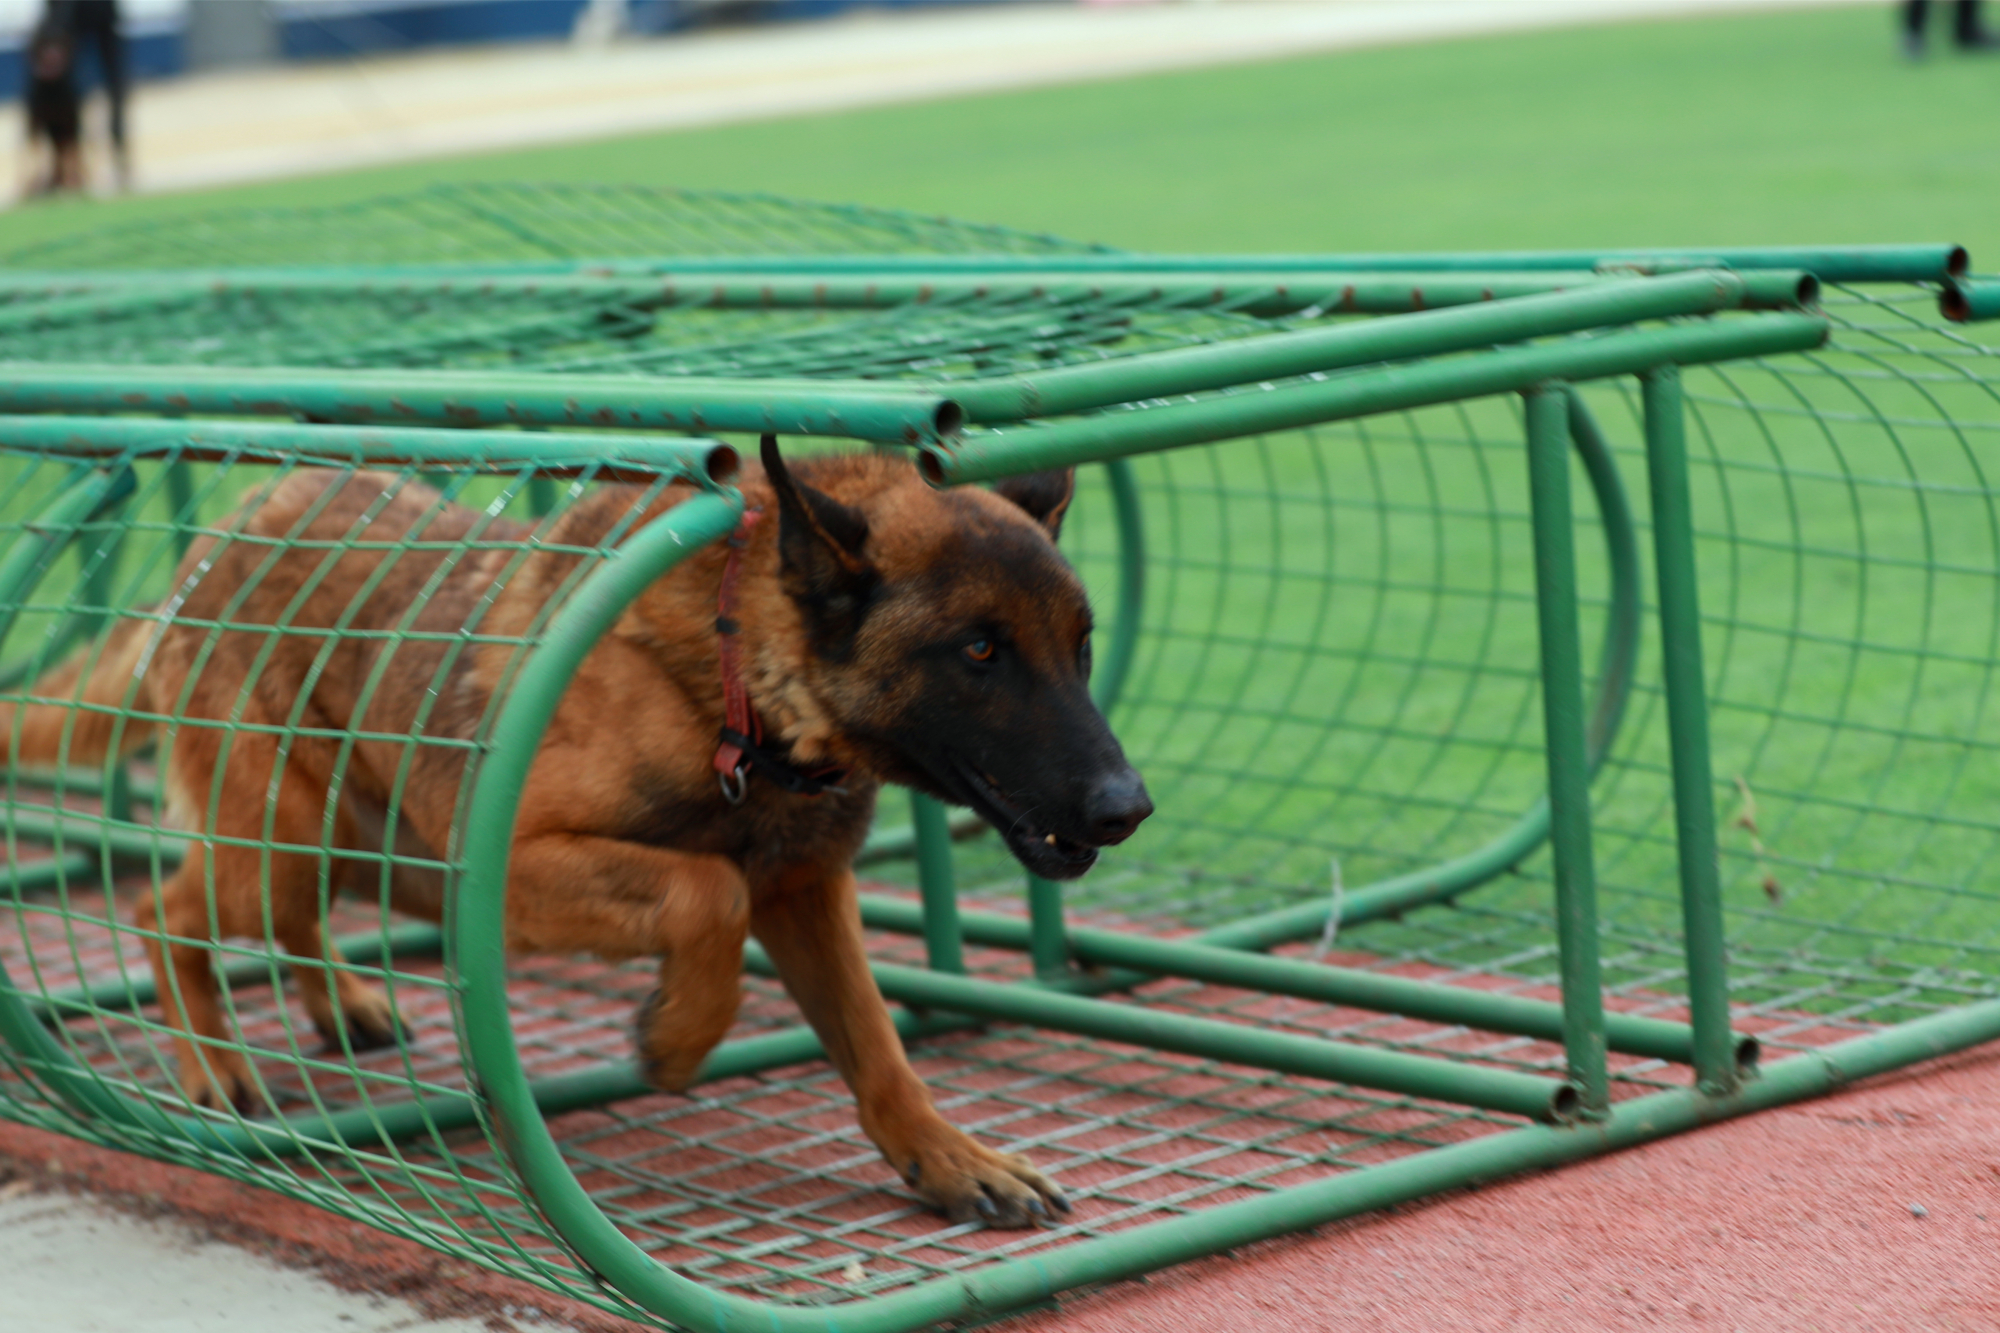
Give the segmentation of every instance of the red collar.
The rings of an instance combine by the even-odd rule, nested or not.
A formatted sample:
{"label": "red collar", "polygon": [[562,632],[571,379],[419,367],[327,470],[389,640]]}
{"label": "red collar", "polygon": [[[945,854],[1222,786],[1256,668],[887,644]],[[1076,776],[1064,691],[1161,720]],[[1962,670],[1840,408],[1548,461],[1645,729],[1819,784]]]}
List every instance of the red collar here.
{"label": "red collar", "polygon": [[749,776],[754,771],[789,793],[811,796],[840,789],[850,770],[838,766],[804,772],[764,746],[762,721],[751,704],[743,676],[739,638],[741,626],[737,618],[737,589],[742,555],[752,530],[763,514],[759,509],[747,509],[727,540],[729,548],[718,592],[716,628],[726,716],[713,762],[723,794],[732,806],[740,804],[746,795]]}

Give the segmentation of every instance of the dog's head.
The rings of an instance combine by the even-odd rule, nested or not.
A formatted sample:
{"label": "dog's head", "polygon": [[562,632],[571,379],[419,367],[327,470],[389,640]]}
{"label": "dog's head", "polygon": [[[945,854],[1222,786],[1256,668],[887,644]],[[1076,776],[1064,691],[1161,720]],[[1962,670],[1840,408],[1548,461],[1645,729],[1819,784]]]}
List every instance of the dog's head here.
{"label": "dog's head", "polygon": [[840,499],[791,474],[769,436],[761,454],[779,509],[780,583],[802,613],[816,694],[849,746],[884,778],[974,809],[997,829],[1026,868],[1048,879],[1074,879],[1090,869],[1100,848],[1127,839],[1154,807],[1089,693],[1091,613],[1081,582],[1054,543],[1074,489],[1071,472],[1035,474],[1003,482],[992,490],[933,491],[909,468],[882,485],[884,460],[849,458],[827,466],[828,489],[845,491]]}

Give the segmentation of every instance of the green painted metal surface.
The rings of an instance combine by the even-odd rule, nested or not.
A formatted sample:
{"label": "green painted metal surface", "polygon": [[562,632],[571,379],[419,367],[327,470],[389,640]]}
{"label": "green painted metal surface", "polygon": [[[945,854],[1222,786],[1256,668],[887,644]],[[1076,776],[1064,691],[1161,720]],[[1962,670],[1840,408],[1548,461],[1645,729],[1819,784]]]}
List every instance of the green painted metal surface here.
{"label": "green painted metal surface", "polygon": [[[510,664],[476,735],[323,733],[296,701],[276,743],[389,744],[463,766],[453,846],[237,843],[314,858],[330,945],[303,957],[266,934],[211,941],[233,1032],[266,1108],[199,1112],[181,1099],[138,897],[196,846],[232,841],[169,815],[153,749],[98,763],[8,764],[0,807],[10,863],[0,904],[0,1115],[261,1184],[625,1316],[668,1326],[897,1330],[968,1319],[1437,1190],[1637,1143],[2000,1036],[1999,829],[1990,758],[2000,747],[1998,354],[1977,337],[1986,288],[1952,246],[1400,256],[1144,256],[873,210],[624,188],[448,187],[338,210],[248,213],[73,238],[9,258],[0,311],[0,714],[39,700],[78,724],[131,706],[82,698],[50,669],[179,615],[175,566],[196,541],[247,541],[226,516],[302,468],[370,469],[407,494],[475,516],[439,553],[504,569],[550,547],[554,522],[606,484],[635,487],[624,526],[562,554],[574,572],[538,622],[501,633],[473,614],[445,637],[498,650]],[[911,443],[944,485],[1085,461],[1061,542],[1097,603],[1095,692],[1149,783],[1160,813],[1081,882],[1039,885],[951,811],[897,800],[860,857],[876,977],[946,1114],[1061,1179],[1078,1212],[1036,1233],[951,1226],[921,1209],[867,1143],[815,1037],[751,948],[741,1018],[685,1098],[651,1090],[630,1056],[630,1014],[654,984],[646,966],[504,954],[500,916],[513,806],[547,716],[591,643],[652,580],[736,522],[735,442],[687,437],[710,429]],[[342,970],[393,991],[404,1033],[385,1051],[322,1043],[287,988]],[[388,876],[441,873],[450,906],[442,930],[389,910]],[[688,499],[637,527],[640,501],[676,483]],[[273,625],[268,642],[336,637]]]}

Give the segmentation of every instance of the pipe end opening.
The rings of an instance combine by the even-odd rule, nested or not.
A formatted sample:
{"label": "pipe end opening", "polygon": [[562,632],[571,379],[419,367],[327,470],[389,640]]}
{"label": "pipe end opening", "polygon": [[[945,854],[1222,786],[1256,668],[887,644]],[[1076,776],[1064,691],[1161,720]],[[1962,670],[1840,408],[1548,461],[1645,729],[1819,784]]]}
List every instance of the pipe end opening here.
{"label": "pipe end opening", "polygon": [[1817,276],[1811,273],[1801,273],[1795,293],[1796,302],[1802,307],[1816,306],[1820,300],[1821,284]]}
{"label": "pipe end opening", "polygon": [[943,462],[937,453],[929,450],[924,450],[919,453],[916,463],[919,472],[926,482],[935,487],[943,487],[946,483]]}
{"label": "pipe end opening", "polygon": [[1940,312],[1944,318],[1952,322],[1962,323],[1969,322],[1972,317],[1971,303],[1958,283],[1948,280],[1942,287],[1939,303]]}
{"label": "pipe end opening", "polygon": [[1758,1072],[1762,1055],[1761,1044],[1755,1036],[1739,1035],[1736,1040],[1735,1051],[1736,1070],[1740,1078],[1746,1079],[1754,1077]]}
{"label": "pipe end opening", "polygon": [[934,414],[933,424],[936,435],[940,438],[952,438],[962,431],[965,420],[965,414],[961,405],[955,400],[947,399],[940,402]]}
{"label": "pipe end opening", "polygon": [[1962,245],[1954,245],[1946,257],[1946,275],[1953,277],[1964,277],[1970,272],[1969,251]]}
{"label": "pipe end opening", "polygon": [[725,484],[733,481],[739,476],[741,469],[741,457],[734,447],[724,444],[717,444],[707,454],[704,460],[705,471],[710,480],[718,484]]}
{"label": "pipe end opening", "polygon": [[1568,1082],[1557,1086],[1551,1096],[1545,1119],[1552,1123],[1570,1123],[1579,1117],[1582,1105],[1580,1092]]}

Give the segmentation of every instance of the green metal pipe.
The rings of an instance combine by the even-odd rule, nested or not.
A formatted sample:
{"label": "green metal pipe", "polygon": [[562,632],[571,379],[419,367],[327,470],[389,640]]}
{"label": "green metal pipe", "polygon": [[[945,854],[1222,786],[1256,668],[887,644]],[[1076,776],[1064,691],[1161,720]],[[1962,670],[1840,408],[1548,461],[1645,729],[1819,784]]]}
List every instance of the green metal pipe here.
{"label": "green metal pipe", "polygon": [[[1477,272],[1426,270],[1421,266],[1409,273],[1293,270],[1136,270],[1102,273],[1014,271],[994,274],[915,271],[877,274],[713,272],[702,273],[413,275],[373,279],[324,274],[220,273],[131,279],[123,275],[97,275],[99,293],[0,309],[0,329],[64,326],[160,304],[246,295],[275,298],[334,296],[431,300],[463,297],[481,300],[574,298],[574,315],[593,318],[607,302],[634,313],[677,308],[866,310],[937,304],[1091,301],[1189,307],[1219,306],[1267,318],[1312,310],[1327,313],[1401,313],[1594,285],[1623,275],[1594,269]],[[1762,282],[1754,291],[1784,306],[1797,305],[1794,287]],[[26,287],[0,283],[0,291],[37,291],[31,278]]]}
{"label": "green metal pipe", "polygon": [[[326,1114],[298,1113],[282,1120],[283,1132],[311,1146],[315,1143],[354,1148],[447,1133],[479,1123],[477,1099],[467,1093],[441,1091]],[[544,1117],[657,1094],[659,1090],[645,1080],[634,1061],[609,1061],[528,1083],[537,1108]],[[812,1029],[800,1026],[719,1045],[702,1064],[693,1086],[801,1064],[824,1057],[824,1051]],[[902,1010],[893,1016],[899,1034],[908,1041],[966,1027],[966,1019],[949,1015],[921,1015]],[[274,1139],[268,1150],[284,1154],[283,1139]]]}
{"label": "green metal pipe", "polygon": [[10,862],[0,880],[0,899],[11,898],[72,881],[91,880],[95,882],[101,880],[101,865],[97,858],[72,851],[67,856],[53,856],[26,863]]}
{"label": "green metal pipe", "polygon": [[989,431],[963,437],[956,446],[926,449],[919,466],[933,484],[948,485],[1301,427],[1320,423],[1519,390],[1551,379],[1586,380],[1639,372],[1663,364],[1694,364],[1810,349],[1824,344],[1831,327],[1823,318],[1795,314],[1767,314],[1561,340],[1552,343],[1345,372],[1320,380],[1226,394],[1194,402],[1075,418],[1048,425]]}
{"label": "green metal pipe", "polygon": [[[122,980],[108,980],[46,992],[28,1001],[46,1022],[95,1011],[122,1011],[156,1003],[158,994],[155,978],[149,972]],[[366,966],[386,965],[395,958],[436,957],[443,944],[438,928],[427,921],[402,922],[374,931],[352,932],[331,939],[334,960]],[[274,967],[287,966],[291,960],[234,953],[217,962],[216,973],[231,987],[247,987],[270,983]],[[322,960],[304,959],[309,966]],[[96,871],[94,859],[87,868]]]}
{"label": "green metal pipe", "polygon": [[802,380],[505,374],[485,372],[70,364],[0,363],[0,411],[16,413],[149,413],[303,417],[331,423],[457,427],[542,425],[706,432],[715,430],[834,436],[906,444],[929,443],[956,433],[963,418],[955,401],[932,389]]}
{"label": "green metal pipe", "polygon": [[[1009,422],[1376,363],[1467,350],[1643,320],[1701,314],[1742,307],[1755,282],[1724,270],[1705,270],[1658,278],[1629,278],[1465,308],[1430,311],[1400,319],[1340,323],[955,385],[953,390],[969,422]],[[1793,298],[1816,285],[1807,274],[1778,274]]]}
{"label": "green metal pipe", "polygon": [[685,274],[707,269],[742,272],[892,273],[913,271],[999,273],[1019,271],[1095,273],[1122,272],[1295,272],[1299,271],[1410,272],[1590,270],[1607,263],[1630,264],[1658,260],[1719,264],[1736,269],[1801,269],[1826,281],[1853,282],[1937,281],[1969,272],[1969,259],[1963,246],[1948,243],[1832,246],[1680,247],[1522,251],[1232,255],[1165,255],[1115,251],[1049,255],[970,255],[732,256],[706,260],[686,256],[653,263]]}
{"label": "green metal pipe", "polygon": [[1093,700],[1107,715],[1118,702],[1134,661],[1144,617],[1146,551],[1143,516],[1136,478],[1129,462],[1123,458],[1106,461],[1105,472],[1119,539],[1118,558],[1118,586],[1112,619],[1109,650],[1095,662],[1091,684]]}
{"label": "green metal pipe", "polygon": [[[502,263],[400,265],[366,270],[325,266],[268,266],[227,270],[232,279],[245,280],[316,274],[353,283],[367,277],[478,279],[487,275],[600,274],[958,274],[1066,273],[1412,272],[1589,270],[1608,263],[1626,266],[1660,261],[1718,264],[1737,269],[1805,269],[1830,282],[1932,282],[1971,271],[1964,246],[1935,243],[1870,245],[1658,247],[1521,251],[1280,254],[1163,254],[1104,249],[1065,253],[728,255],[642,258],[598,257]],[[79,287],[104,278],[103,272],[19,271],[12,278],[30,288]],[[131,282],[181,278],[181,270],[130,270],[119,275]]]}
{"label": "green metal pipe", "polygon": [[740,461],[734,448],[718,441],[650,436],[471,431],[392,427],[281,424],[249,421],[188,421],[114,417],[0,416],[0,445],[82,459],[161,456],[195,460],[234,460],[246,456],[340,465],[398,465],[411,463],[474,468],[486,472],[512,472],[527,467],[563,475],[591,470],[602,478],[677,476],[704,483],[725,483],[736,475]]}
{"label": "green metal pipe", "polygon": [[935,970],[953,973],[965,972],[951,849],[951,836],[943,806],[934,799],[914,790],[909,793],[922,904],[922,934],[925,939],[928,965]]}
{"label": "green metal pipe", "polygon": [[1004,983],[879,963],[873,969],[883,995],[907,1004],[1006,1021],[1447,1102],[1461,1103],[1544,1121],[1562,1120],[1575,1111],[1577,1090],[1556,1080],[1483,1066],[1451,1062],[1339,1042],[1288,1035],[1242,1025],[1067,994],[1043,987]]}
{"label": "green metal pipe", "polygon": [[[859,868],[887,861],[912,857],[917,851],[917,834],[913,823],[872,829],[852,864]],[[962,841],[979,834],[989,827],[984,820],[968,812],[953,814],[947,812],[947,828],[953,842]]]}
{"label": "green metal pipe", "polygon": [[183,857],[186,844],[200,840],[201,835],[181,830],[115,821],[105,815],[30,805],[11,804],[0,806],[0,835],[50,842],[59,840],[124,860],[147,860],[157,855],[165,865],[177,865]]}
{"label": "green metal pipe", "polygon": [[[1587,268],[1573,271],[1472,273],[1454,272],[1373,273],[1290,271],[1130,271],[1107,274],[1020,271],[994,275],[919,271],[878,274],[711,272],[704,273],[411,275],[372,279],[325,274],[221,273],[133,279],[117,274],[96,276],[96,292],[0,309],[0,331],[65,326],[171,303],[239,296],[287,298],[327,296],[431,300],[461,297],[480,300],[572,298],[578,303],[570,313],[591,318],[608,302],[635,313],[677,308],[857,310],[1037,300],[1192,306],[1222,305],[1246,313],[1272,317],[1314,308],[1331,313],[1391,313],[1498,299],[1603,281],[1605,275]],[[0,290],[30,295],[45,288],[30,278],[22,286],[0,282]]]}
{"label": "green metal pipe", "polygon": [[1739,1074],[1730,1047],[1725,925],[1723,918],[1695,544],[1681,379],[1677,367],[1662,367],[1642,377],[1642,398],[1651,499],[1663,664],[1691,1022],[1695,1040],[1695,1067],[1700,1086],[1715,1096],[1731,1091]]}
{"label": "green metal pipe", "polygon": [[[197,273],[201,280],[249,284],[312,280],[346,285],[444,281],[472,285],[494,278],[546,279],[562,276],[613,278],[802,275],[832,278],[856,275],[1176,274],[1421,273],[1590,271],[1604,266],[1719,265],[1741,270],[1804,269],[1835,283],[1937,281],[1971,272],[1963,245],[1921,244],[1738,247],[1734,246],[1456,252],[1391,252],[1296,254],[1163,254],[1104,249],[1065,253],[935,254],[787,254],[637,257],[612,256],[508,262],[439,263],[377,266],[250,266]],[[104,271],[18,270],[0,280],[0,290],[53,296],[94,292],[107,280]],[[185,281],[188,270],[125,270],[116,279],[134,287]]]}
{"label": "green metal pipe", "polygon": [[1070,974],[1071,950],[1067,935],[1061,884],[1030,874],[1026,878],[1026,897],[1029,910],[1027,946],[1035,977],[1042,982],[1058,981]]}
{"label": "green metal pipe", "polygon": [[176,460],[167,467],[166,488],[171,519],[175,527],[173,538],[177,556],[184,556],[194,537],[196,522],[193,474],[186,461]]}
{"label": "green metal pipe", "polygon": [[[1143,980],[1168,976],[1557,1042],[1562,1040],[1562,1009],[1554,1003],[1364,970],[1269,956],[1213,945],[1206,934],[1187,939],[1161,939],[1073,925],[1067,931],[1069,950],[1086,967],[1124,969],[1130,975],[1096,973],[1080,979],[1092,991],[1126,988]],[[1694,1035],[1687,1024],[1608,1012],[1605,1026],[1610,1047],[1619,1052],[1691,1065]],[[983,946],[1027,950],[1031,939],[1028,921],[993,913],[969,912],[960,916],[966,940]],[[863,921],[872,928],[914,934],[921,931],[921,911],[915,902],[864,894],[861,900]],[[1745,1067],[1753,1066],[1759,1052],[1754,1038],[1742,1037],[1737,1052]]]}
{"label": "green metal pipe", "polygon": [[[1357,274],[1350,271],[1138,271],[1105,274],[1024,271],[997,275],[918,273],[873,276],[717,274],[652,280],[651,290],[635,290],[629,299],[635,306],[695,306],[730,309],[779,308],[876,308],[975,302],[1082,301],[1191,307],[1218,306],[1264,318],[1304,312],[1370,314],[1400,313],[1492,301],[1616,281],[1619,276],[1586,269],[1537,273],[1426,272]],[[1796,308],[1801,283],[1762,281],[1745,287],[1743,308]]]}
{"label": "green metal pipe", "polygon": [[[507,997],[505,907],[511,833],[531,763],[567,684],[590,652],[631,602],[682,558],[734,529],[743,507],[740,495],[700,495],[642,528],[621,548],[620,557],[593,570],[557,614],[541,646],[518,674],[488,740],[489,748],[477,775],[464,826],[485,831],[462,845],[465,865],[450,922],[450,951],[463,986],[460,1002],[461,1048],[493,1129],[489,1132],[551,1227],[612,1289],[645,1292],[650,1306],[671,1319],[715,1329],[735,1313],[738,1326],[768,1312],[753,1302],[710,1291],[655,1262],[608,1219],[571,1171],[538,1108],[516,1044]],[[790,1328],[822,1324],[822,1317],[780,1321]]]}
{"label": "green metal pipe", "polygon": [[1956,322],[1975,322],[2000,318],[2000,279],[1955,278],[1944,283],[1940,297],[1940,311],[1946,319]]}
{"label": "green metal pipe", "polygon": [[1578,1087],[1585,1116],[1600,1119],[1609,1111],[1609,1092],[1591,834],[1590,777],[1582,674],[1570,478],[1569,410],[1566,386],[1536,386],[1524,394],[1551,825],[1550,830],[1562,994],[1563,1036],[1570,1079]]}

